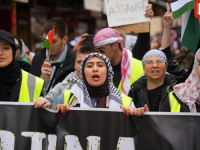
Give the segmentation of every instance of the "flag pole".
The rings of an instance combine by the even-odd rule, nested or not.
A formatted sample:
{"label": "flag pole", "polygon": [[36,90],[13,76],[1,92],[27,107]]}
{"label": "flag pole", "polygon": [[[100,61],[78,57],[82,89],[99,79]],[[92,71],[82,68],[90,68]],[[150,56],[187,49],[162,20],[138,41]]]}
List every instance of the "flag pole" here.
{"label": "flag pole", "polygon": [[51,49],[50,48],[48,58],[48,62],[49,62]]}

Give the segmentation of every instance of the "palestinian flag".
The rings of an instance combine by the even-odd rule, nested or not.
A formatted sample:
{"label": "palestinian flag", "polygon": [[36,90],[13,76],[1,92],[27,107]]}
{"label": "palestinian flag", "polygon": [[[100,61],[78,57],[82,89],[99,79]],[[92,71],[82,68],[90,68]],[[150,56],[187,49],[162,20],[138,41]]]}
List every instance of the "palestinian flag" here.
{"label": "palestinian flag", "polygon": [[194,4],[195,0],[170,0],[172,12],[173,14],[173,19],[176,19],[189,10],[194,9]]}
{"label": "palestinian flag", "polygon": [[199,19],[194,16],[194,9],[190,10],[189,10],[183,14],[182,19],[182,28],[181,35],[182,33],[181,38],[181,44],[185,47],[194,52],[195,52],[197,47],[200,36],[199,31]]}
{"label": "palestinian flag", "polygon": [[47,36],[42,46],[48,49],[51,49],[53,40],[53,37],[56,29],[56,25],[55,23],[52,29],[51,29],[47,35]]}

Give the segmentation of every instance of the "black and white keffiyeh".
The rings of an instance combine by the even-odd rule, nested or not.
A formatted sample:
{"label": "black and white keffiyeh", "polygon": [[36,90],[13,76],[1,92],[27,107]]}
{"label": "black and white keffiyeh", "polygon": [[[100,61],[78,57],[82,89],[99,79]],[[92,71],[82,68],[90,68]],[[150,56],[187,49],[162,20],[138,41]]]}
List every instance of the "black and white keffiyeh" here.
{"label": "black and white keffiyeh", "polygon": [[[92,107],[92,103],[89,92],[88,91],[87,87],[84,82],[85,81],[81,81],[77,83],[72,87],[71,91],[78,99],[80,103],[81,107],[86,107],[90,108]],[[120,91],[113,85],[109,83],[108,85],[109,95],[109,108],[119,108],[119,106],[122,106],[122,99]],[[90,60],[93,56],[97,56],[98,57],[105,62],[105,64],[107,68],[107,72],[108,78],[110,82],[112,81],[113,73],[112,67],[110,62],[108,58],[105,55],[97,53],[91,53],[84,58],[81,63],[81,67],[80,72],[81,70],[81,74],[83,77],[83,71],[86,63],[85,60]]]}

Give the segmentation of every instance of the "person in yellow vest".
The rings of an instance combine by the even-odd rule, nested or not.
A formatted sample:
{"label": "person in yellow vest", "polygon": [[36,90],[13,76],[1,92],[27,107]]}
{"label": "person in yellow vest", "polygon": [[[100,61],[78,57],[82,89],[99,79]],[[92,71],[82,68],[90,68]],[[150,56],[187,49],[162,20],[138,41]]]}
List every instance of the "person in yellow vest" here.
{"label": "person in yellow vest", "polygon": [[[0,30],[0,85],[1,97],[0,101],[22,102],[34,102],[41,94],[43,86],[44,81],[41,79],[32,75],[25,71],[20,69],[19,65],[16,63],[15,59],[16,47],[14,39],[14,36],[10,33],[6,31],[2,30]],[[43,106],[46,107],[46,105]]]}
{"label": "person in yellow vest", "polygon": [[104,55],[97,53],[91,53],[84,58],[81,63],[81,69],[80,69],[83,80],[75,84],[71,89],[72,90],[66,90],[62,96],[64,98],[60,99],[56,98],[51,108],[55,110],[59,109],[60,110],[61,110],[62,115],[69,110],[69,107],[73,107],[96,108],[107,108],[120,109],[120,108],[124,110],[124,112],[127,116],[128,117],[130,113],[134,113],[135,109],[134,103],[133,103],[131,98],[123,94],[121,94],[119,90],[113,85],[109,82],[112,80],[113,74],[112,67],[110,62],[108,58]]}
{"label": "person in yellow vest", "polygon": [[174,86],[173,85],[173,90],[175,91],[170,92],[169,97],[168,96],[164,103],[164,104],[161,109],[161,111],[170,112],[191,112],[193,113],[200,112],[200,48],[196,53],[195,55],[193,68],[191,73],[189,77],[186,79],[185,83],[181,83]]}

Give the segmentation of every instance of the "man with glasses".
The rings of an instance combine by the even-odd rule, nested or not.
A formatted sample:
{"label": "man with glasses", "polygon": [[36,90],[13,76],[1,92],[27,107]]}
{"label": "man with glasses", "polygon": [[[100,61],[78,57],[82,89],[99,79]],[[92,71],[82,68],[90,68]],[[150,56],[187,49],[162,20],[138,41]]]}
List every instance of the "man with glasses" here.
{"label": "man with glasses", "polygon": [[142,64],[144,69],[145,74],[141,76],[138,80],[134,82],[128,95],[133,98],[134,102],[134,103],[137,108],[143,107],[146,103],[149,110],[150,111],[158,111],[160,110],[165,98],[169,94],[167,88],[169,86],[176,82],[175,77],[171,75],[166,72],[168,65],[167,58],[165,54],[162,51],[158,50],[151,50],[145,54],[142,60]]}

